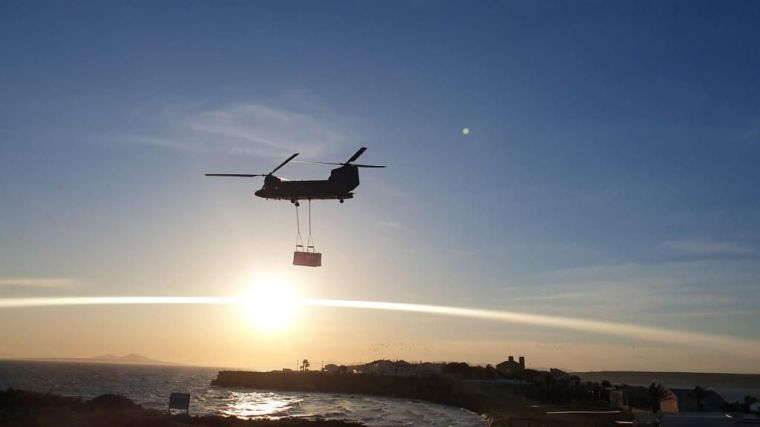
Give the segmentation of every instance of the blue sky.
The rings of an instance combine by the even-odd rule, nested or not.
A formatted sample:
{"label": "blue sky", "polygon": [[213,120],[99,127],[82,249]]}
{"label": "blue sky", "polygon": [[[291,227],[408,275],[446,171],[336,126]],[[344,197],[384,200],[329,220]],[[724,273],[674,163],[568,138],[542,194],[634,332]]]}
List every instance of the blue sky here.
{"label": "blue sky", "polygon": [[[411,2],[2,2],[0,14],[0,296],[85,295],[220,295],[238,292],[247,278],[261,274],[285,274],[310,296],[459,305],[643,324],[759,340],[760,206],[760,77],[760,5],[755,2]],[[203,172],[266,172],[294,151],[307,160],[343,161],[361,145],[370,147],[362,161],[390,165],[386,170],[365,170],[354,201],[314,203],[315,238],[326,259],[323,269],[305,272],[287,264],[295,237],[292,205],[253,199],[259,181],[211,180]],[[415,325],[404,333],[367,321],[368,344],[431,342],[435,350],[452,341],[498,343],[481,353],[453,352],[446,356],[491,363],[522,344],[540,364],[556,363],[541,347],[560,342],[576,346],[580,360],[601,345],[620,350],[630,343],[587,335],[537,329],[505,331],[503,325],[455,325],[444,334],[434,321],[402,317]],[[646,363],[621,350],[610,368],[670,368],[678,365],[656,354],[686,354],[686,349],[655,349]],[[51,355],[57,350],[40,344],[21,330],[0,356]],[[69,312],[23,312],[41,335],[59,315],[72,324],[86,321]],[[327,176],[328,168],[292,163],[279,173],[290,178]],[[690,368],[713,370],[720,355],[703,353]],[[433,357],[402,346],[396,357]],[[757,359],[740,359],[737,370],[757,370]],[[84,337],[78,347],[113,353],[115,344],[86,347]],[[136,336],[123,350],[151,347]],[[194,363],[223,360],[206,354]]]}

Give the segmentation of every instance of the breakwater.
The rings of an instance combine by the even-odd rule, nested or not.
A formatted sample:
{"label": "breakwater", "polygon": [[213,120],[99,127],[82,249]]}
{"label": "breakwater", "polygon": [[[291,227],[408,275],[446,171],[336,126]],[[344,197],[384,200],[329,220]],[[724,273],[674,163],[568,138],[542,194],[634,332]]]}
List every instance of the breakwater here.
{"label": "breakwater", "polygon": [[461,407],[477,411],[479,405],[472,395],[461,390],[456,380],[445,376],[422,376],[408,377],[372,374],[331,374],[320,372],[275,371],[271,372],[220,371],[211,385],[230,387],[238,387],[284,391],[319,392],[375,395],[398,398],[422,400]]}

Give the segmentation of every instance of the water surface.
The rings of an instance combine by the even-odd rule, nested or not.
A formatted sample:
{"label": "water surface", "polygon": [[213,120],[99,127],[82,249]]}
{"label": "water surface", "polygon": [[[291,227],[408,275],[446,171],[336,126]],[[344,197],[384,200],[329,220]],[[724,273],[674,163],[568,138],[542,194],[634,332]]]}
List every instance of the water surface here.
{"label": "water surface", "polygon": [[470,427],[487,425],[485,420],[475,413],[462,409],[425,402],[370,396],[329,393],[310,393],[225,388],[209,385],[219,370],[210,368],[44,362],[1,361],[0,366],[0,389],[12,388],[90,398],[107,393],[123,395],[148,408],[166,410],[170,392],[189,392],[191,396],[191,413],[229,415],[245,418],[268,417],[274,418],[293,417],[340,419],[359,421],[369,426],[414,425]]}

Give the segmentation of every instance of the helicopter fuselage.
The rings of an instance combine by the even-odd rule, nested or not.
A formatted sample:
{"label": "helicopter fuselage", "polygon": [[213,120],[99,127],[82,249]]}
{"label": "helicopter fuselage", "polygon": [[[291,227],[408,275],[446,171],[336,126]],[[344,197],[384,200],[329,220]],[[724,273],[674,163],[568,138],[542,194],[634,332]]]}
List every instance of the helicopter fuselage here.
{"label": "helicopter fuselage", "polygon": [[312,180],[290,181],[271,175],[265,177],[264,187],[255,192],[256,196],[268,199],[274,199],[289,200],[293,202],[300,200],[313,200],[336,199],[340,200],[353,198],[353,191],[359,184],[358,167],[351,165],[344,165],[331,171],[330,177],[325,180]]}

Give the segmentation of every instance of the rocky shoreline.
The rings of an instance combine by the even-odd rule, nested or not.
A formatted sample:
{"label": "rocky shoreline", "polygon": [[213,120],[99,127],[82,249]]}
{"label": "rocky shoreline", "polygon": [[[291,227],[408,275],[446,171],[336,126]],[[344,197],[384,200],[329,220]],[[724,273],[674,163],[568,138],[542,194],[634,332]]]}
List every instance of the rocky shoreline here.
{"label": "rocky shoreline", "polygon": [[[220,371],[212,384],[216,386],[265,390],[359,394],[427,401],[467,409],[484,417],[492,427],[549,423],[553,426],[614,426],[617,420],[631,418],[620,414],[583,414],[582,411],[596,411],[610,409],[606,407],[592,404],[548,405],[516,394],[513,388],[495,383],[464,381],[451,376],[432,375],[428,376],[399,376],[353,373],[349,374],[329,373],[317,371],[281,371],[261,372],[239,371]],[[548,415],[555,410],[574,410],[580,413]]]}
{"label": "rocky shoreline", "polygon": [[328,420],[310,420],[298,418],[244,420],[239,418],[212,415],[194,416],[183,414],[172,414],[152,409],[146,409],[124,397],[116,395],[103,395],[89,400],[46,393],[41,393],[12,389],[0,392],[0,425],[7,427],[45,426],[68,427],[184,427],[188,426],[203,427],[357,427],[363,424],[348,421]]}

